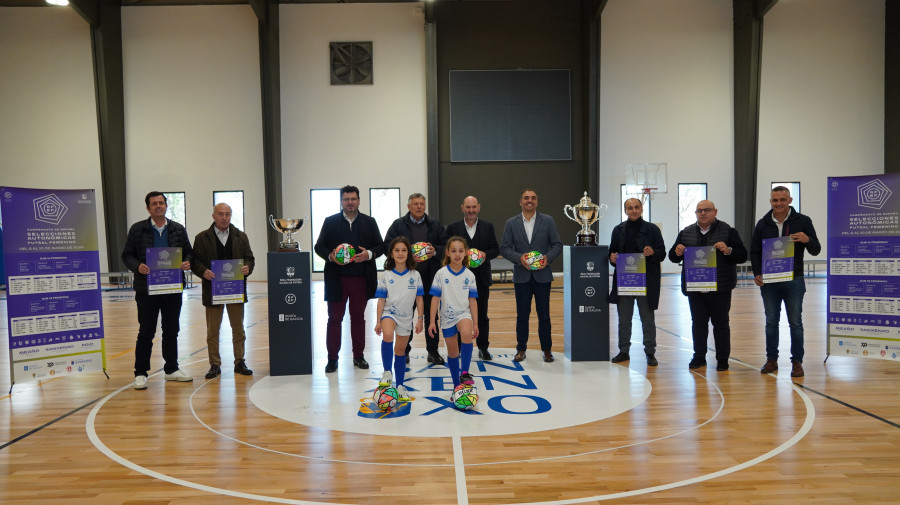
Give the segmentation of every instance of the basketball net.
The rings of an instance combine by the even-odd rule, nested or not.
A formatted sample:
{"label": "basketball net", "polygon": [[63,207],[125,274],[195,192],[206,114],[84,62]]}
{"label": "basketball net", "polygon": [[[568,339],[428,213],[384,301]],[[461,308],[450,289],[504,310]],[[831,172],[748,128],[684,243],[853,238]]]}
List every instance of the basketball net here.
{"label": "basketball net", "polygon": [[641,187],[642,197],[642,206],[645,206],[648,201],[653,199],[653,196],[658,188],[652,187]]}

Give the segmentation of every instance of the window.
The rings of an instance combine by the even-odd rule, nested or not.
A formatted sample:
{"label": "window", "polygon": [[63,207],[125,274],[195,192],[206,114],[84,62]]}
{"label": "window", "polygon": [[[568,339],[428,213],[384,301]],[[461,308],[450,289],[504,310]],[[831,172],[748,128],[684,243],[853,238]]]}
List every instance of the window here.
{"label": "window", "polygon": [[707,199],[707,183],[678,183],[678,207],[679,231],[696,221],[695,211],[698,202]]}
{"label": "window", "polygon": [[779,186],[787,187],[790,191],[790,195],[793,200],[791,204],[797,212],[801,212],[801,201],[800,182],[771,182],[771,188]]}
{"label": "window", "polygon": [[185,225],[186,221],[186,215],[185,192],[163,192],[167,201],[167,207],[166,218],[177,222],[180,224]]}
{"label": "window", "polygon": [[[310,191],[311,213],[311,221],[309,224],[311,228],[313,247],[317,241],[324,221],[329,216],[341,211],[340,189],[314,189]],[[316,254],[312,254],[313,262],[313,272],[320,272],[324,270],[325,260],[320,257]]]}
{"label": "window", "polygon": [[637,198],[641,200],[644,208],[643,217],[646,222],[651,222],[651,205],[652,201],[649,197],[643,198],[643,193],[632,193],[628,192],[628,185],[624,184],[620,184],[621,189],[620,194],[621,194],[620,203],[621,221],[624,221],[628,219],[624,209],[624,205],[625,201],[631,198]]}
{"label": "window", "polygon": [[214,206],[223,203],[227,204],[231,207],[232,211],[231,223],[237,228],[243,231],[246,231],[244,227],[244,195],[243,190],[237,190],[233,191],[213,191],[213,200]]}
{"label": "window", "polygon": [[[400,217],[400,188],[370,188],[369,192],[370,204],[370,214],[377,222],[382,238],[394,220]],[[381,256],[375,260],[378,269],[382,271],[386,256]]]}

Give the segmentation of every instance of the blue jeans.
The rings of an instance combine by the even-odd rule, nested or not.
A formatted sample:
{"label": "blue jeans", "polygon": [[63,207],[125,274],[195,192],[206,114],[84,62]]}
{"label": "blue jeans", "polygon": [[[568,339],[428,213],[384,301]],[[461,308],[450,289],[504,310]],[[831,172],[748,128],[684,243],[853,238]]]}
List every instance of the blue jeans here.
{"label": "blue jeans", "polygon": [[790,329],[791,341],[791,360],[802,363],[804,355],[804,333],[802,321],[802,305],[804,294],[806,290],[804,278],[798,277],[791,281],[785,282],[764,284],[760,289],[764,306],[766,322],[765,328],[766,338],[766,351],[767,359],[777,360],[779,353],[779,325],[782,301],[784,304]]}
{"label": "blue jeans", "polygon": [[550,352],[552,344],[550,315],[549,311],[550,303],[551,283],[538,283],[532,277],[527,283],[514,283],[514,289],[517,311],[516,323],[517,351],[526,351],[529,335],[529,322],[531,310],[532,299],[533,297],[538,319],[538,331],[541,349]]}

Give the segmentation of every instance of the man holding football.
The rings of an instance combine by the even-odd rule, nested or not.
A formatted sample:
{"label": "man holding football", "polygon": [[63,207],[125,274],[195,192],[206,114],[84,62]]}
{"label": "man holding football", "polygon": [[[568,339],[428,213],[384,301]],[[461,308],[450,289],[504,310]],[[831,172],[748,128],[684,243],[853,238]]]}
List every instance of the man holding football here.
{"label": "man holding football", "polygon": [[492,356],[488,349],[489,345],[489,332],[488,303],[492,281],[490,261],[498,256],[499,248],[493,224],[479,219],[480,204],[475,196],[467,196],[460,207],[465,218],[448,225],[445,231],[444,242],[452,236],[460,236],[466,238],[469,248],[477,249],[484,253],[483,262],[475,267],[468,265],[470,269],[475,275],[478,295],[477,302],[478,325],[479,335],[476,341],[479,351],[480,360],[490,361]]}
{"label": "man holding football", "polygon": [[[359,212],[360,195],[358,187],[348,185],[340,189],[342,211],[325,219],[314,249],[317,255],[326,260],[324,272],[325,290],[325,300],[328,305],[328,317],[326,339],[328,358],[325,373],[331,373],[337,370],[338,357],[341,346],[341,328],[348,301],[350,313],[353,365],[367,370],[369,366],[363,355],[365,348],[365,322],[364,313],[368,300],[374,297],[377,283],[377,272],[374,259],[384,253],[384,243],[375,219]],[[355,251],[353,257],[341,255],[340,261],[335,255],[335,249],[348,243]]]}

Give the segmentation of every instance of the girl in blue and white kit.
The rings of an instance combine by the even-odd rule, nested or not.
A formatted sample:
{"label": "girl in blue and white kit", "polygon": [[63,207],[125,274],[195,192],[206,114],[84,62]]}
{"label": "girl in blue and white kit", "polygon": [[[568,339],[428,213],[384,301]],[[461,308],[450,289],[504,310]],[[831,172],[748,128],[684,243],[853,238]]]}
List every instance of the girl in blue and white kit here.
{"label": "girl in blue and white kit", "polygon": [[[474,339],[478,337],[477,312],[477,292],[475,275],[462,264],[467,256],[467,243],[462,237],[454,236],[447,241],[445,248],[444,267],[437,271],[429,293],[433,296],[428,333],[435,337],[439,327],[443,336],[448,355],[447,362],[455,388],[461,384],[474,385],[474,379],[468,371],[471,361]],[[463,344],[458,343],[458,334]]]}
{"label": "girl in blue and white kit", "polygon": [[414,308],[419,313],[418,317],[415,321],[415,333],[423,331],[423,301],[424,289],[420,274],[415,270],[416,262],[410,253],[411,247],[407,238],[401,235],[392,240],[388,249],[388,257],[385,262],[383,275],[379,278],[375,295],[377,299],[377,322],[375,326],[375,333],[383,337],[381,352],[384,372],[378,386],[390,386],[393,380],[392,373],[392,365],[396,372],[396,387],[400,401],[412,400],[403,384],[406,367],[406,346],[413,328]]}

